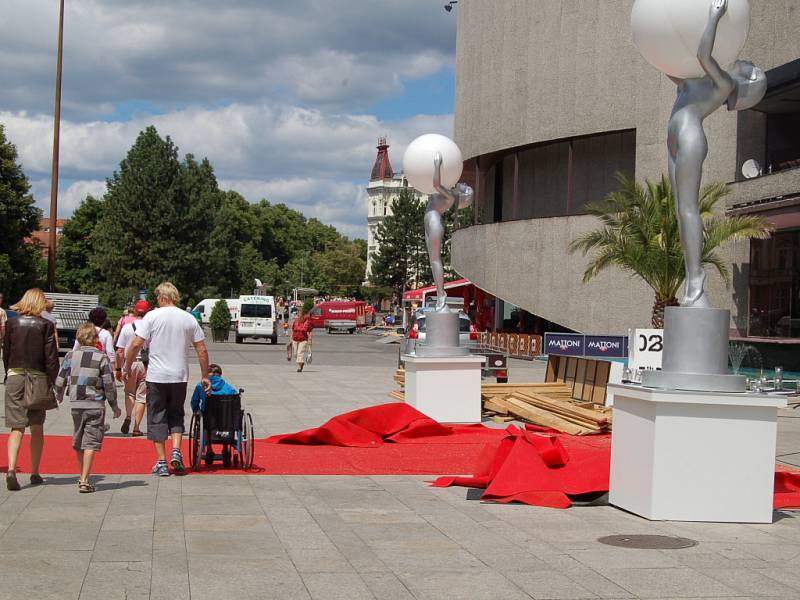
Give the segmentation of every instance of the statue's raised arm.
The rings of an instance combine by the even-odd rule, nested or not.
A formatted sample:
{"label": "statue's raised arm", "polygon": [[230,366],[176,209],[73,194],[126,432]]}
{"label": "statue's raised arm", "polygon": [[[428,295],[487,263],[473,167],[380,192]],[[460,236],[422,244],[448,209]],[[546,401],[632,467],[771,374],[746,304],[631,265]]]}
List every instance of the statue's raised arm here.
{"label": "statue's raised arm", "polygon": [[720,20],[727,11],[728,5],[728,0],[712,0],[709,12],[709,20],[700,42],[698,49],[697,56],[699,62],[705,73],[717,88],[724,88],[732,85],[732,81],[730,75],[721,67],[713,56],[713,52]]}

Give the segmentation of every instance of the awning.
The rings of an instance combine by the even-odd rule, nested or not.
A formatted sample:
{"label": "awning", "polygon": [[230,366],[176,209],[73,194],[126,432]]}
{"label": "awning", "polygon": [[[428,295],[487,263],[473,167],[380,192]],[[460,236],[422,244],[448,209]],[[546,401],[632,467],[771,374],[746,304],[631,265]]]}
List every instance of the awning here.
{"label": "awning", "polygon": [[[425,287],[407,291],[403,294],[403,302],[414,301],[422,301],[424,296],[436,291],[436,286],[428,286]],[[473,285],[468,279],[460,279],[450,282],[446,282],[444,286],[445,290],[463,287]]]}

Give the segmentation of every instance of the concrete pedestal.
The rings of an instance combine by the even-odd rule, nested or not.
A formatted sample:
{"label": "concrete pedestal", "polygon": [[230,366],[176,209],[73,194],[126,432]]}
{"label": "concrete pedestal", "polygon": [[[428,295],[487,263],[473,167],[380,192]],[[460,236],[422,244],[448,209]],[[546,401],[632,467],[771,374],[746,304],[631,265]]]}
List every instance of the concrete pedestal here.
{"label": "concrete pedestal", "polygon": [[405,372],[405,401],[434,420],[444,423],[481,423],[481,399],[480,395],[481,377],[481,367],[486,358],[482,356],[422,357],[404,354]]}
{"label": "concrete pedestal", "polygon": [[614,394],[610,495],[610,504],[652,520],[772,523],[777,422],[777,409],[786,406],[786,399],[758,394],[732,394],[650,389],[632,385],[610,384],[609,388]]}

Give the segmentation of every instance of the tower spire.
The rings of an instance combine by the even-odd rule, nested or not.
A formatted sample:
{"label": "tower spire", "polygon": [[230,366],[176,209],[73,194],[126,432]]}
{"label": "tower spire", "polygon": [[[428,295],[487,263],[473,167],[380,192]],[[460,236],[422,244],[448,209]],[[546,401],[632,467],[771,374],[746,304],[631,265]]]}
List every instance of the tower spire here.
{"label": "tower spire", "polygon": [[379,138],[378,142],[376,159],[372,169],[370,181],[382,180],[387,179],[392,179],[394,175],[390,162],[388,154],[388,146],[386,137],[384,136]]}

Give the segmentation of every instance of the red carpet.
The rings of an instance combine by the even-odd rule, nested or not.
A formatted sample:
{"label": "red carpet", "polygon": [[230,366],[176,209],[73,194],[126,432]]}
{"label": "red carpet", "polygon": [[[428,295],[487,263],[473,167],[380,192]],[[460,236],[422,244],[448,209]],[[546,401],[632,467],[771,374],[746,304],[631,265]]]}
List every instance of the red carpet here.
{"label": "red carpet", "polygon": [[[435,480],[434,485],[442,487],[453,485],[484,488],[483,500],[498,502],[519,502],[543,506],[564,508],[571,505],[571,497],[608,490],[611,435],[570,436],[530,425],[523,429],[511,426],[505,430],[488,428],[481,425],[443,426],[403,403],[392,403],[363,409],[337,416],[317,428],[256,441],[254,465],[249,474],[282,475],[449,475]],[[94,465],[94,474],[148,474],[155,458],[152,445],[144,439],[107,437]],[[75,474],[76,466],[70,436],[47,436],[41,471],[48,474]],[[775,508],[800,507],[800,473],[779,467],[775,481]],[[243,470],[225,469],[218,465],[213,468],[200,468],[199,474],[243,474]],[[18,468],[22,473],[30,467],[28,443],[24,440]],[[6,433],[0,436],[0,457],[5,457]],[[188,455],[188,444],[184,442],[184,455]]]}

